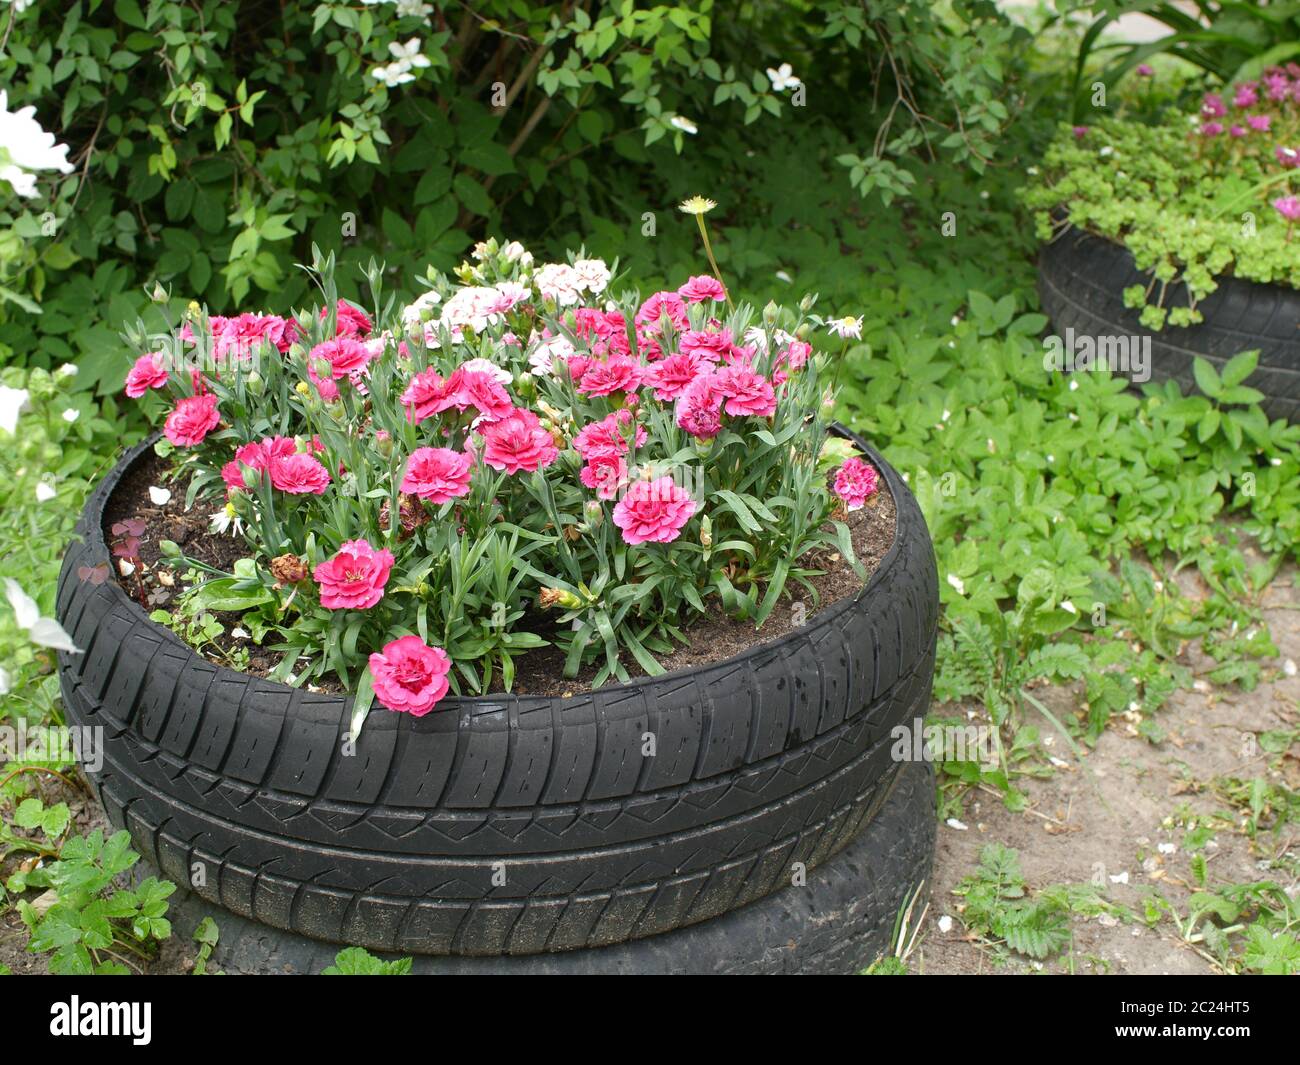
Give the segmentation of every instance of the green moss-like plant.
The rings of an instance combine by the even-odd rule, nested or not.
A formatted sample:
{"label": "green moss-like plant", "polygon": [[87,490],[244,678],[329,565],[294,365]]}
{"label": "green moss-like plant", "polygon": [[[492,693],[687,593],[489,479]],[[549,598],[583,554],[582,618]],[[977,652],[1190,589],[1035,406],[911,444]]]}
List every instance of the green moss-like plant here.
{"label": "green moss-like plant", "polygon": [[1142,324],[1151,329],[1195,324],[1203,319],[1197,304],[1218,287],[1218,278],[1228,276],[1300,288],[1300,239],[1294,232],[1300,209],[1300,66],[1269,69],[1259,82],[1244,82],[1224,96],[1206,95],[1199,115],[1170,112],[1160,124],[1147,124],[1119,117],[1105,118],[1092,127],[1065,127],[1049,147],[1035,181],[1024,192],[1025,203],[1034,211],[1038,237],[1048,241],[1069,224],[1125,245],[1150,282],[1125,289],[1125,304],[1141,311]]}

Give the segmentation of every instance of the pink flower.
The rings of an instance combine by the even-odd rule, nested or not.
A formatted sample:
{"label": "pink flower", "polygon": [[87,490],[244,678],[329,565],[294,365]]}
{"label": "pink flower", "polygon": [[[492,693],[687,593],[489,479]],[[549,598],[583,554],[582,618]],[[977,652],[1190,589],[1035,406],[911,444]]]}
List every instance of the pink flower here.
{"label": "pink flower", "polygon": [[235,453],[235,458],[223,466],[221,473],[228,490],[242,490],[246,487],[243,477],[243,469],[248,468],[260,471],[265,470],[271,458],[281,458],[296,453],[297,447],[294,437],[267,437],[259,442],[254,441],[240,446]]}
{"label": "pink flower", "polygon": [[679,339],[679,347],[681,352],[695,355],[714,363],[720,362],[728,357],[733,350],[733,336],[730,330],[723,329],[717,332],[689,330],[682,333]]}
{"label": "pink flower", "polygon": [[202,442],[206,435],[219,425],[218,399],[215,395],[208,393],[181,399],[165,421],[164,433],[169,441],[176,446],[194,446]]}
{"label": "pink flower", "polygon": [[514,405],[506,391],[493,375],[481,371],[467,370],[461,367],[452,375],[459,385],[459,396],[458,405],[462,409],[472,404],[485,418],[495,421],[505,418],[514,410]]}
{"label": "pink flower", "polygon": [[291,494],[323,494],[330,484],[330,476],[325,467],[312,455],[296,452],[291,455],[270,457],[267,464],[272,486],[276,489]]}
{"label": "pink flower", "polygon": [[[588,462],[595,456],[603,454],[626,454],[629,450],[629,437],[624,430],[634,422],[631,410],[620,409],[601,420],[587,425],[574,437],[573,446]],[[645,428],[637,424],[635,431],[635,446],[639,448],[646,442],[647,436]]]}
{"label": "pink flower", "polygon": [[676,485],[670,477],[665,476],[651,481],[636,481],[626,492],[613,511],[613,521],[622,531],[624,541],[631,545],[647,542],[666,543],[677,539],[682,528],[697,510],[697,505],[685,490]]}
{"label": "pink flower", "polygon": [[594,490],[599,499],[606,500],[614,498],[620,488],[628,483],[628,467],[622,455],[614,452],[602,452],[589,458],[580,473],[580,480],[585,486]]}
{"label": "pink flower", "polygon": [[1271,125],[1271,116],[1266,114],[1260,114],[1247,116],[1247,123],[1252,130],[1259,132],[1269,132]]}
{"label": "pink flower", "polygon": [[401,403],[407,411],[408,420],[416,424],[433,415],[454,407],[462,410],[461,380],[456,371],[447,379],[443,378],[431,367],[414,376],[401,396]]}
{"label": "pink flower", "polygon": [[129,398],[138,399],[151,389],[160,389],[166,386],[169,375],[164,363],[164,356],[162,352],[144,354],[136,361],[126,377],[125,392]]}
{"label": "pink flower", "polygon": [[1278,213],[1289,222],[1300,220],[1300,198],[1293,196],[1288,196],[1275,199],[1270,203]]}
{"label": "pink flower", "polygon": [[712,276],[702,275],[692,277],[677,290],[677,294],[685,301],[689,303],[697,303],[706,300],[720,302],[726,299],[725,289],[721,282]]}
{"label": "pink flower", "polygon": [[710,366],[698,354],[684,352],[672,355],[646,368],[643,374],[643,383],[652,388],[656,399],[663,401],[674,401],[698,375]]}
{"label": "pink flower", "polygon": [[1154,75],[1154,69],[1150,64],[1144,63],[1140,63],[1135,70],[1139,77],[1150,77]]}
{"label": "pink flower", "polygon": [[1085,125],[1076,125],[1072,127],[1072,133],[1076,139],[1081,139],[1086,136],[1089,131],[1089,127]]}
{"label": "pink flower", "polygon": [[559,454],[550,432],[541,427],[536,415],[525,409],[516,409],[508,417],[483,427],[482,432],[485,442],[484,461],[495,469],[514,474],[521,470],[532,472],[550,465]]}
{"label": "pink flower", "polygon": [[426,715],[450,690],[447,678],[452,663],[442,648],[425,645],[418,636],[411,635],[400,638],[387,644],[381,653],[373,653],[368,657],[373,689],[377,700],[392,711],[409,713],[416,718]]}
{"label": "pink flower", "polygon": [[1200,132],[1203,136],[1210,137],[1215,137],[1222,133],[1224,128],[1220,122],[1214,121],[1203,123],[1200,128]]}
{"label": "pink flower", "polygon": [[643,328],[646,333],[655,334],[659,332],[661,318],[666,315],[676,330],[680,330],[686,327],[688,320],[684,302],[681,296],[671,291],[662,291],[653,294],[645,300],[635,315],[635,323]]}
{"label": "pink flower", "polygon": [[309,363],[316,363],[319,371],[325,363],[329,368],[329,375],[333,380],[338,380],[346,376],[355,377],[365,370],[370,360],[370,353],[366,345],[360,341],[347,336],[341,336],[323,342],[312,348],[309,357]]}
{"label": "pink flower", "polygon": [[404,477],[400,485],[400,491],[411,493],[436,504],[441,504],[469,493],[471,474],[471,457],[465,453],[446,448],[421,447],[412,452],[408,460]]}
{"label": "pink flower", "polygon": [[[336,336],[357,339],[363,338],[369,334],[373,326],[371,320],[363,311],[344,300],[339,299],[336,306]],[[321,308],[320,319],[324,322],[328,317],[328,308]]]}
{"label": "pink flower", "polygon": [[755,373],[743,365],[737,364],[723,367],[713,375],[712,386],[725,400],[725,412],[732,416],[749,415],[768,417],[775,412],[776,402],[772,385],[763,375]]}
{"label": "pink flower", "polygon": [[721,430],[721,421],[723,396],[714,389],[712,375],[702,375],[692,382],[676,401],[675,413],[676,425],[697,439],[713,439]]}
{"label": "pink flower", "polygon": [[641,368],[635,360],[627,356],[613,356],[607,361],[596,361],[589,363],[577,385],[577,390],[580,394],[595,396],[607,396],[617,393],[634,391],[639,387],[641,379]]}
{"label": "pink flower", "polygon": [[1233,99],[1233,106],[1243,109],[1254,106],[1258,102],[1257,87],[1254,83],[1246,83],[1237,87]]}
{"label": "pink flower", "polygon": [[[233,317],[213,316],[208,319],[213,339],[213,354],[218,360],[232,354],[240,358],[248,358],[254,349],[264,344],[271,344],[283,355],[297,337],[297,327],[295,322],[278,316],[244,313]],[[182,337],[193,342],[194,336],[188,322],[182,331]]]}
{"label": "pink flower", "polygon": [[1201,113],[1210,118],[1218,118],[1226,115],[1227,109],[1221,97],[1216,94],[1207,94],[1204,98]]}
{"label": "pink flower", "polygon": [[859,509],[871,495],[877,491],[878,483],[878,475],[875,468],[860,458],[854,457],[846,460],[837,471],[834,479],[833,490],[846,504],[850,511]]}
{"label": "pink flower", "polygon": [[375,551],[365,539],[346,541],[332,559],[315,565],[313,578],[320,586],[320,604],[328,609],[368,609],[380,602],[395,558],[387,548]]}
{"label": "pink flower", "polygon": [[1275,156],[1279,162],[1285,167],[1292,168],[1300,168],[1300,150],[1291,147],[1279,146],[1275,150]]}

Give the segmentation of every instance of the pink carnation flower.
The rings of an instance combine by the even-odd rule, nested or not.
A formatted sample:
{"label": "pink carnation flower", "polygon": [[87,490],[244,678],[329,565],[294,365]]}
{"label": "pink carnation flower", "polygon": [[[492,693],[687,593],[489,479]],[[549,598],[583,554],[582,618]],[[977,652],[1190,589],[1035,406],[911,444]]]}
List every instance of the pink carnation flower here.
{"label": "pink carnation flower", "polygon": [[334,339],[325,341],[312,348],[308,362],[316,364],[319,373],[326,364],[329,369],[329,375],[334,381],[346,377],[355,377],[365,370],[371,358],[369,350],[363,342],[347,336],[339,336]]}
{"label": "pink carnation flower", "polygon": [[[344,300],[339,299],[336,306],[336,336],[357,339],[365,338],[373,327],[371,320],[363,311]],[[328,308],[322,308],[320,315],[322,322],[328,318]]]}
{"label": "pink carnation flower", "polygon": [[330,483],[330,476],[325,467],[312,455],[296,452],[285,456],[272,456],[267,464],[272,487],[289,494],[324,494]]}
{"label": "pink carnation flower", "polygon": [[[620,409],[598,422],[590,423],[577,433],[573,441],[573,447],[588,461],[599,454],[626,454],[629,450],[629,435],[625,429],[633,423],[633,415],[630,410]],[[646,442],[647,434],[643,426],[637,425],[635,431],[635,446],[639,448]]]}
{"label": "pink carnation flower", "polygon": [[493,375],[482,371],[468,370],[462,367],[453,374],[459,385],[459,405],[462,410],[472,405],[486,418],[495,421],[505,418],[514,410],[514,406],[507,392]]}
{"label": "pink carnation flower", "polygon": [[624,541],[632,546],[647,542],[666,543],[678,538],[682,528],[696,512],[698,506],[685,490],[676,485],[670,477],[665,476],[651,481],[636,481],[626,492],[613,510],[613,521],[622,531]]}
{"label": "pink carnation flower", "polygon": [[125,383],[125,393],[129,398],[138,399],[151,389],[161,389],[168,383],[169,375],[164,363],[163,352],[144,354],[137,360],[127,375]]}
{"label": "pink carnation flower", "polygon": [[240,446],[236,450],[234,459],[223,466],[221,473],[228,490],[241,490],[246,487],[243,476],[243,469],[247,468],[259,471],[265,470],[271,458],[281,458],[294,454],[297,449],[295,438],[278,436],[265,438],[259,442],[255,441]]}
{"label": "pink carnation flower", "polygon": [[218,398],[210,393],[182,398],[165,420],[164,433],[172,444],[185,447],[198,445],[219,423]]}
{"label": "pink carnation flower", "polygon": [[741,364],[724,366],[713,375],[712,386],[725,400],[725,412],[734,416],[749,415],[768,417],[775,412],[776,402],[771,382],[761,374],[757,374]]}
{"label": "pink carnation flower", "polygon": [[613,356],[607,361],[596,361],[587,365],[581,378],[577,383],[577,391],[581,394],[595,396],[608,396],[616,393],[636,391],[641,381],[641,369],[638,363],[628,356]]}
{"label": "pink carnation flower", "polygon": [[1271,204],[1278,213],[1289,222],[1300,220],[1300,198],[1292,195],[1271,200]]}
{"label": "pink carnation flower", "polygon": [[644,384],[652,388],[656,399],[667,402],[677,399],[697,376],[709,366],[698,354],[682,352],[668,357],[647,367],[643,375]]}
{"label": "pink carnation flower", "polygon": [[408,420],[416,424],[433,415],[454,407],[462,410],[461,379],[456,371],[445,380],[431,367],[413,377],[401,397],[401,403],[407,412]]}
{"label": "pink carnation flower", "polygon": [[505,418],[482,428],[485,444],[483,460],[495,469],[512,474],[521,471],[532,472],[550,465],[559,454],[550,433],[542,427],[536,415],[525,409],[517,409]]}
{"label": "pink carnation flower", "polygon": [[320,586],[320,604],[328,609],[367,609],[377,604],[383,597],[383,591],[394,563],[394,557],[388,549],[375,551],[365,539],[343,542],[338,553],[330,560],[317,564],[313,572],[314,579]]}
{"label": "pink carnation flower", "polygon": [[587,487],[595,491],[598,498],[608,500],[614,498],[620,488],[628,483],[628,466],[622,455],[614,452],[602,452],[589,458],[580,473],[580,480]]}
{"label": "pink carnation flower", "polygon": [[697,303],[706,300],[720,302],[726,299],[725,289],[721,282],[712,276],[700,275],[691,278],[677,290],[677,294],[685,301],[689,303]]}
{"label": "pink carnation flower", "polygon": [[381,653],[372,653],[369,658],[373,689],[377,700],[391,711],[411,713],[415,718],[426,715],[449,691],[448,675],[452,663],[442,648],[425,645],[418,636],[411,635],[400,638],[387,644]]}
{"label": "pink carnation flower", "polygon": [[837,471],[832,489],[846,504],[850,511],[860,509],[867,499],[877,491],[878,483],[878,475],[875,468],[862,459],[855,457],[846,460]]}
{"label": "pink carnation flower", "polygon": [[665,314],[676,330],[680,330],[686,327],[688,320],[685,305],[681,296],[671,291],[662,291],[653,294],[645,300],[635,315],[635,323],[643,328],[646,333],[653,334],[659,332],[661,319]]}
{"label": "pink carnation flower", "polygon": [[400,485],[400,491],[411,493],[436,504],[441,504],[469,493],[471,474],[471,457],[467,454],[446,448],[421,447],[412,452],[408,460],[404,477]]}
{"label": "pink carnation flower", "polygon": [[721,429],[721,421],[723,396],[714,389],[712,375],[703,375],[692,382],[677,400],[675,410],[676,425],[698,439],[707,440],[717,436]]}
{"label": "pink carnation flower", "polygon": [[704,330],[689,330],[682,333],[678,341],[680,352],[688,354],[693,354],[714,363],[727,359],[733,351],[734,341],[731,331],[726,328],[716,332]]}

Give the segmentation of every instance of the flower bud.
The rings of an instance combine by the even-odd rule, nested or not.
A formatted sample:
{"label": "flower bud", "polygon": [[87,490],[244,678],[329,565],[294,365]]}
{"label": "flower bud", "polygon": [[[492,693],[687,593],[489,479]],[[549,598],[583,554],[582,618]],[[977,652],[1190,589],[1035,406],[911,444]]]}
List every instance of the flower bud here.
{"label": "flower bud", "polygon": [[575,594],[566,590],[555,588],[543,588],[539,595],[539,606],[543,609],[549,609],[553,607],[558,607],[562,609],[578,609],[582,604],[581,599]]}
{"label": "flower bud", "polygon": [[308,579],[309,569],[305,562],[293,553],[286,553],[273,559],[270,566],[271,572],[280,585],[292,585]]}
{"label": "flower bud", "polygon": [[701,527],[699,539],[701,544],[706,550],[712,548],[713,540],[711,534],[711,518],[706,514],[701,521]]}

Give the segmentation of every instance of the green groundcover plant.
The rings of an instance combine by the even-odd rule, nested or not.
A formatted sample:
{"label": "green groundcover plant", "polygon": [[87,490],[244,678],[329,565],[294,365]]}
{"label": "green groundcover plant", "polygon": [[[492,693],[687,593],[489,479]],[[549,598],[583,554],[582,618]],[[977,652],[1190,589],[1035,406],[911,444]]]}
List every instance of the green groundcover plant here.
{"label": "green groundcover plant", "polygon": [[[382,292],[382,269],[371,267],[371,310],[338,300],[329,257],[313,271],[324,305],[288,319],[270,315],[208,316],[197,308],[167,337],[131,336],[141,354],[127,377],[126,394],[148,404],[163,421],[163,448],[193,500],[214,509],[212,535],[243,535],[250,553],[222,573],[163,542],[162,550],[185,579],[187,612],[238,611],[246,632],[285,653],[273,675],[299,684],[331,674],[358,690],[361,713],[372,693],[389,709],[424,714],[450,689],[484,693],[498,679],[511,686],[517,655],[551,642],[563,653],[566,676],[592,663],[596,684],[627,677],[630,660],[652,675],[663,671],[655,657],[684,639],[683,626],[715,600],[728,614],[762,624],[788,589],[802,585],[816,598],[810,552],[823,547],[855,563],[845,514],[876,492],[878,474],[842,440],[828,440],[830,358],[802,338],[823,327],[848,336],[860,323],[817,317],[810,297],[794,309],[734,304],[715,275],[692,276],[675,290],[611,297],[609,266],[579,253],[567,262],[538,264],[520,244],[487,241],[449,278],[432,271],[425,295],[403,307]],[[138,529],[127,528],[118,549],[129,571]],[[690,201],[688,213],[707,211],[709,201]]]}
{"label": "green groundcover plant", "polygon": [[1155,125],[1109,116],[1092,125],[1064,128],[1045,154],[1039,176],[1025,191],[1025,203],[1034,210],[1039,237],[1048,240],[1069,224],[1120,242],[1133,253],[1138,268],[1151,276],[1149,282],[1125,289],[1125,303],[1141,310],[1141,322],[1149,328],[1191,325],[1203,319],[1198,303],[1218,287],[1217,278],[1230,275],[1253,281],[1300,287],[1300,256],[1294,230],[1300,211],[1300,63],[1267,69],[1259,79],[1239,82],[1224,93],[1206,93],[1197,114],[1170,112]]}

